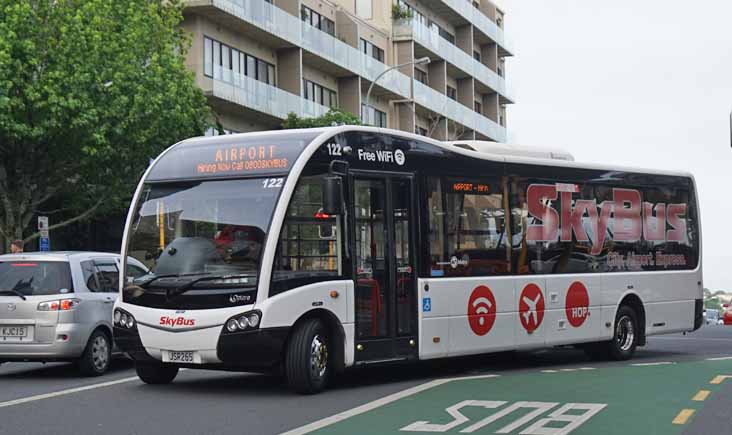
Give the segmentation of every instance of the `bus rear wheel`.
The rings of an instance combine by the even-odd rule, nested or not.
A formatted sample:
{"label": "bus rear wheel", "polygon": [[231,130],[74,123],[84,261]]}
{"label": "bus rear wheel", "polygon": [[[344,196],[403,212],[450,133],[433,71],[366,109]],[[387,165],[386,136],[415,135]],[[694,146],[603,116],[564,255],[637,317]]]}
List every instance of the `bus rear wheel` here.
{"label": "bus rear wheel", "polygon": [[608,360],[623,361],[631,358],[635,351],[638,343],[639,335],[638,317],[635,311],[630,306],[622,305],[618,310],[616,315],[614,333],[612,340],[605,342],[589,343],[582,346],[586,354],[593,360]]}
{"label": "bus rear wheel", "polygon": [[285,372],[288,384],[294,391],[303,394],[313,394],[322,391],[325,387],[332,370],[331,356],[329,352],[330,340],[327,327],[319,319],[309,319],[302,323],[293,333],[288,343],[285,359]]}
{"label": "bus rear wheel", "polygon": [[136,372],[139,378],[144,382],[148,384],[158,385],[163,384],[168,384],[172,382],[178,374],[179,368],[174,366],[169,366],[160,364],[138,363],[135,366]]}

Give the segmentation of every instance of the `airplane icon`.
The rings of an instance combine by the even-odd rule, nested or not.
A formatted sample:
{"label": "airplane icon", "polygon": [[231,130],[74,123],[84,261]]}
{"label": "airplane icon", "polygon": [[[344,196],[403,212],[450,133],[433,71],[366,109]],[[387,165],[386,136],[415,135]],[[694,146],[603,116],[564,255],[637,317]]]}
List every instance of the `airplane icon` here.
{"label": "airplane icon", "polygon": [[522,313],[526,322],[529,323],[529,317],[533,315],[533,323],[535,324],[538,322],[536,306],[543,296],[539,292],[534,300],[533,300],[526,296],[523,297],[523,301],[529,308],[529,310],[523,313]]}

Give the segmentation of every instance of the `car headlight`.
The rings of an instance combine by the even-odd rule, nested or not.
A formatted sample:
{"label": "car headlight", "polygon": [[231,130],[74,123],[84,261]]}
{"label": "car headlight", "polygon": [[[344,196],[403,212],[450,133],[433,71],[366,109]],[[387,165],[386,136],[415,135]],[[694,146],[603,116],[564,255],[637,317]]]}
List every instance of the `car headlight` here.
{"label": "car headlight", "polygon": [[130,314],[120,309],[115,309],[113,317],[114,325],[118,327],[129,329],[134,328],[136,323],[134,317]]}

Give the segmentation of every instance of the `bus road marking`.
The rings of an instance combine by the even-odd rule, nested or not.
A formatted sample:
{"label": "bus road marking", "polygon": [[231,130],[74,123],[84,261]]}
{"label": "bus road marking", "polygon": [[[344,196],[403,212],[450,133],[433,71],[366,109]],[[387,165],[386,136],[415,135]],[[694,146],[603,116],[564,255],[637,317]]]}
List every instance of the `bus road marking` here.
{"label": "bus road marking", "polygon": [[631,364],[629,365],[639,367],[648,366],[652,366],[671,365],[676,364],[675,362],[667,361],[663,361],[661,362],[637,363]]}
{"label": "bus road marking", "polygon": [[711,392],[708,390],[701,390],[691,399],[694,401],[704,401],[709,396]]}
{"label": "bus road marking", "polygon": [[483,379],[499,377],[500,375],[488,374],[490,375],[482,375],[459,377],[438,379],[403,390],[365,404],[322,419],[280,434],[281,435],[303,435],[323,428],[383,406],[388,404],[424,391],[453,381],[462,380],[466,380]]}
{"label": "bus road marking", "polygon": [[672,424],[678,425],[682,425],[685,424],[694,413],[696,411],[693,409],[682,409],[678,414],[672,421]]}
{"label": "bus road marking", "polygon": [[717,375],[710,381],[710,385],[711,384],[717,385],[720,384],[726,379],[732,379],[732,376],[728,375]]}

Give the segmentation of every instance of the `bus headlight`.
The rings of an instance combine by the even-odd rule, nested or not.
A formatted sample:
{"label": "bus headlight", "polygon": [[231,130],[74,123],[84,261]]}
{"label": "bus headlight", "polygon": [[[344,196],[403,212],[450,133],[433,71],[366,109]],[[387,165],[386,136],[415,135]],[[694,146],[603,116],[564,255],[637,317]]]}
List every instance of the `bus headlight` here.
{"label": "bus headlight", "polygon": [[261,312],[257,311],[252,311],[237,315],[227,320],[225,327],[225,331],[230,333],[246,331],[257,329],[261,321]]}
{"label": "bus headlight", "polygon": [[230,319],[227,323],[226,327],[229,332],[235,332],[238,330],[239,326],[237,321],[233,319]]}
{"label": "bus headlight", "polygon": [[121,309],[117,309],[114,311],[113,320],[114,326],[129,329],[133,329],[136,323],[134,317],[130,314]]}

